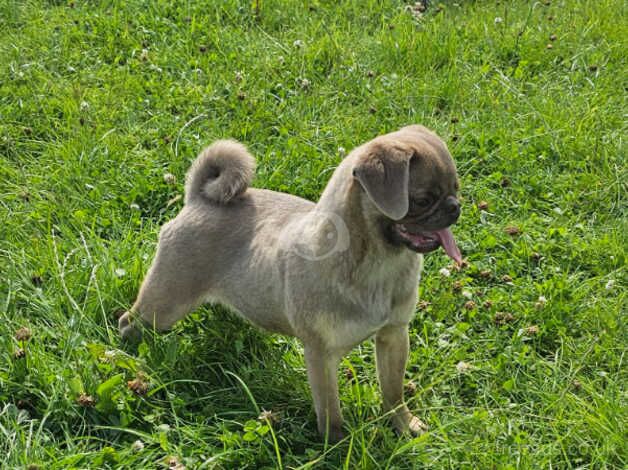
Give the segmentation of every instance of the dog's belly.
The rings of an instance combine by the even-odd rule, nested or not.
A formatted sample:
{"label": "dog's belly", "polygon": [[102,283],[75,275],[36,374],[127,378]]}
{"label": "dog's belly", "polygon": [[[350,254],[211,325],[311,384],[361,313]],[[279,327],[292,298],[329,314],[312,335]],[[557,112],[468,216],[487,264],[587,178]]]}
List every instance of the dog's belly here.
{"label": "dog's belly", "polygon": [[212,288],[209,297],[231,308],[240,316],[256,326],[268,331],[283,334],[294,335],[292,328],[284,307],[284,295],[280,281],[281,277],[277,272],[276,264],[269,259],[262,260],[258,257],[240,259]]}
{"label": "dog's belly", "polygon": [[220,303],[229,307],[237,314],[255,326],[270,332],[295,336],[288,321],[282,311],[269,305],[264,302],[249,302],[241,297],[237,298],[232,298],[219,301]]}

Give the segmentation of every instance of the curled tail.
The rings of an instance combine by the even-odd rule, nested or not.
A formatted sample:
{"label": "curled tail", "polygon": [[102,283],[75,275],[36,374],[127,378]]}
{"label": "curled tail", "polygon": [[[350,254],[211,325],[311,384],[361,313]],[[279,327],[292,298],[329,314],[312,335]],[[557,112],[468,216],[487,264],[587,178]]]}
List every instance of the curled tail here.
{"label": "curled tail", "polygon": [[219,204],[224,204],[245,191],[250,184],[255,172],[255,161],[244,145],[233,140],[220,140],[205,148],[193,163],[186,176],[185,193],[185,204],[196,201],[204,200]]}

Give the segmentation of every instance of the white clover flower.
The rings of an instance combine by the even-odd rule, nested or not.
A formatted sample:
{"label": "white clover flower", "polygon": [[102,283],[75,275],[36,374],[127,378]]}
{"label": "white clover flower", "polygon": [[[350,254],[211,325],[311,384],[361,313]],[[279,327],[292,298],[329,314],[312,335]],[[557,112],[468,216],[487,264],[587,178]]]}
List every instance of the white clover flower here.
{"label": "white clover flower", "polygon": [[499,17],[495,17],[494,22],[496,25],[499,24],[503,23],[503,18]]}
{"label": "white clover flower", "polygon": [[442,276],[446,277],[450,277],[451,275],[451,274],[450,270],[446,268],[443,268],[439,270],[439,272]]}
{"label": "white clover flower", "polygon": [[142,441],[138,439],[132,443],[131,448],[134,452],[139,452],[143,450],[144,448],[145,447],[143,442]]}
{"label": "white clover flower", "polygon": [[461,361],[456,364],[456,370],[460,373],[466,373],[474,369],[474,367],[470,364],[466,362],[462,361]]}

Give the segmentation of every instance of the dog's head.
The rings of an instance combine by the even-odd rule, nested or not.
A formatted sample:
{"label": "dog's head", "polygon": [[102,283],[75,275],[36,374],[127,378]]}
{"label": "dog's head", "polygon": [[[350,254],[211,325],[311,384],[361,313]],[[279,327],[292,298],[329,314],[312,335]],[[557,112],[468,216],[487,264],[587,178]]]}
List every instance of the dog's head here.
{"label": "dog's head", "polygon": [[405,127],[396,132],[380,136],[364,146],[353,168],[353,174],[363,189],[367,203],[375,207],[380,216],[383,235],[389,243],[399,246],[404,245],[414,251],[422,253],[430,252],[442,246],[448,255],[460,264],[462,259],[449,228],[460,216],[460,204],[457,198],[458,181],[454,162],[442,140],[426,128],[417,125]]}

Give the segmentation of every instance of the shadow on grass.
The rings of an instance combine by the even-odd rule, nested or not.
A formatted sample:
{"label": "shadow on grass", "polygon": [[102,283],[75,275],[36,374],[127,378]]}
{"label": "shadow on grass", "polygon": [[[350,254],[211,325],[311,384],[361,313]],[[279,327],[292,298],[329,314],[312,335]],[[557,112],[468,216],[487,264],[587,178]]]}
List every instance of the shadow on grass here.
{"label": "shadow on grass", "polygon": [[151,405],[186,421],[227,428],[232,431],[240,430],[245,422],[257,419],[262,410],[272,411],[274,427],[283,436],[291,436],[291,446],[303,447],[318,439],[314,414],[300,347],[294,339],[268,333],[258,329],[221,306],[214,306],[193,312],[170,332],[162,334],[144,329],[142,343],[124,346],[128,353],[136,356],[145,366],[155,390],[150,397]]}

